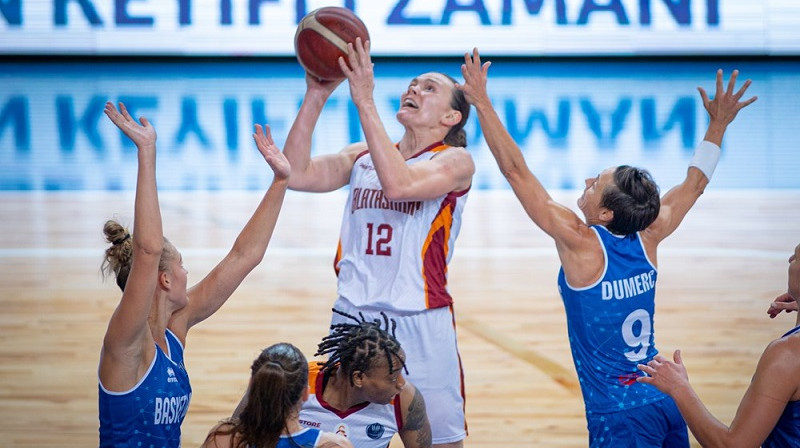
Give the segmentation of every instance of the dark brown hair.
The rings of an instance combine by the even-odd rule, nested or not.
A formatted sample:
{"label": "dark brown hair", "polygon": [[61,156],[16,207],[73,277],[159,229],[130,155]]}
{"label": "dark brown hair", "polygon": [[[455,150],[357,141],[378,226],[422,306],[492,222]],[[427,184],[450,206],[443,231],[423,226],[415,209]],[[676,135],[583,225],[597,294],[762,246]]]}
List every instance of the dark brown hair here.
{"label": "dark brown hair", "polygon": [[606,188],[603,194],[602,206],[609,209],[614,213],[612,221],[607,225],[608,230],[615,234],[626,235],[646,229],[657,217],[660,210],[660,202],[659,189],[648,171],[626,165],[621,165],[615,169],[613,177],[615,185]]}
{"label": "dark brown hair", "polygon": [[[461,113],[461,119],[459,123],[450,128],[448,133],[443,140],[446,144],[456,147],[467,147],[467,137],[464,128],[470,112],[470,105],[466,99],[463,91],[454,87],[450,103],[450,106]],[[457,81],[452,77],[446,74],[440,73],[455,84]]]}
{"label": "dark brown hair", "polygon": [[281,434],[286,429],[286,421],[299,409],[303,392],[308,387],[308,362],[300,350],[290,343],[278,343],[263,350],[251,365],[251,377],[246,404],[237,419],[224,420],[222,425],[208,435],[207,440],[217,435],[231,435],[231,447],[243,448],[252,447],[274,448],[277,444]]}

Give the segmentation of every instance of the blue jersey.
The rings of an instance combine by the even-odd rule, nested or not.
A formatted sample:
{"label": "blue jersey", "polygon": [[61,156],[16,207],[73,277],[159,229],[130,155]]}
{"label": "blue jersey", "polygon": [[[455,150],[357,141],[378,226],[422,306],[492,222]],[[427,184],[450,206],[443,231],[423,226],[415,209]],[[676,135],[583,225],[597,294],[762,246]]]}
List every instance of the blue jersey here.
{"label": "blue jersey", "polygon": [[311,428],[304,428],[299,431],[291,435],[291,437],[287,436],[281,436],[275,448],[313,448],[317,446],[318,439],[320,438],[321,432],[319,429]]}
{"label": "blue jersey", "polygon": [[[790,401],[779,419],[776,425],[761,447],[768,448],[793,447],[800,446],[800,401]],[[785,337],[800,331],[800,327],[796,327],[782,336]]]}
{"label": "blue jersey", "polygon": [[652,386],[636,382],[636,378],[642,374],[636,367],[638,363],[646,364],[658,353],[654,344],[653,324],[655,289],[657,270],[647,257],[638,233],[622,236],[614,235],[603,226],[593,226],[604,252],[605,268],[603,275],[595,284],[581,288],[572,288],[566,281],[563,268],[559,271],[558,284],[566,311],[569,340],[575,366],[581,387],[587,413],[606,413],[631,409],[664,399],[665,395]]}
{"label": "blue jersey", "polygon": [[181,424],[186,414],[191,396],[191,388],[189,378],[184,366],[183,347],[172,331],[166,330],[166,339],[169,353],[165,354],[157,344],[156,353],[150,367],[141,380],[130,390],[123,392],[112,392],[107,390],[99,382],[99,414],[100,426],[99,431],[100,447],[180,447]]}

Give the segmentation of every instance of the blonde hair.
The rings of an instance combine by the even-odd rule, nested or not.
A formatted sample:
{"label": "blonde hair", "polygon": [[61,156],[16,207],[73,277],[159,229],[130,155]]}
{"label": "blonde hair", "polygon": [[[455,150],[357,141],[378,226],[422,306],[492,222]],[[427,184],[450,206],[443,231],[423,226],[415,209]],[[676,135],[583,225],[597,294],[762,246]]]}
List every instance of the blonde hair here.
{"label": "blonde hair", "polygon": [[[106,278],[114,274],[118,286],[124,291],[133,261],[133,255],[132,236],[128,229],[123,226],[115,220],[108,220],[104,225],[103,230],[106,241],[111,245],[106,249],[104,259],[101,270]],[[159,264],[159,271],[166,271],[168,266],[168,262],[174,254],[172,247],[168,240],[164,238],[165,243]]]}

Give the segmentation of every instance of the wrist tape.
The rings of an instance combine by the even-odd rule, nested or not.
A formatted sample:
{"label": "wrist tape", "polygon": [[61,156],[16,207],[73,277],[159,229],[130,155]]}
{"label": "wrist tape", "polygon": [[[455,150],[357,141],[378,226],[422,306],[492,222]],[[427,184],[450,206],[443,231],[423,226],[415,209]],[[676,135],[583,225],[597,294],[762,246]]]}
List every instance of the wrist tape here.
{"label": "wrist tape", "polygon": [[713,143],[706,141],[702,141],[698,146],[689,164],[690,167],[695,167],[701,171],[707,178],[710,182],[721,155],[721,151],[720,147]]}

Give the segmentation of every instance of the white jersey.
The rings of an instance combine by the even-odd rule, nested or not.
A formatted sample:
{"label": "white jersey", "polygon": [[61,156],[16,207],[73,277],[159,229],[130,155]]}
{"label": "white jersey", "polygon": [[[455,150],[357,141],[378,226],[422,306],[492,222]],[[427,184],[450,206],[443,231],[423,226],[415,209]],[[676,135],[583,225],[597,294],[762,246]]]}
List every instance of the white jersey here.
{"label": "white jersey", "polygon": [[[345,208],[335,266],[338,277],[338,294],[358,307],[386,309],[402,312],[415,312],[452,305],[452,299],[447,289],[447,268],[461,224],[461,217],[468,191],[452,192],[430,200],[420,201],[391,201],[385,197],[370,155],[366,151],[357,157],[350,177],[350,191]],[[449,146],[440,142],[430,146],[405,162],[410,165],[429,159]]]}
{"label": "white jersey", "polygon": [[399,396],[386,405],[366,402],[344,411],[340,411],[330,406],[322,397],[326,380],[319,371],[319,365],[315,362],[309,362],[309,398],[303,405],[299,415],[300,423],[305,426],[319,429],[324,432],[334,433],[347,437],[352,443],[354,447],[363,448],[384,448],[388,446],[393,436],[401,427],[401,414]]}

